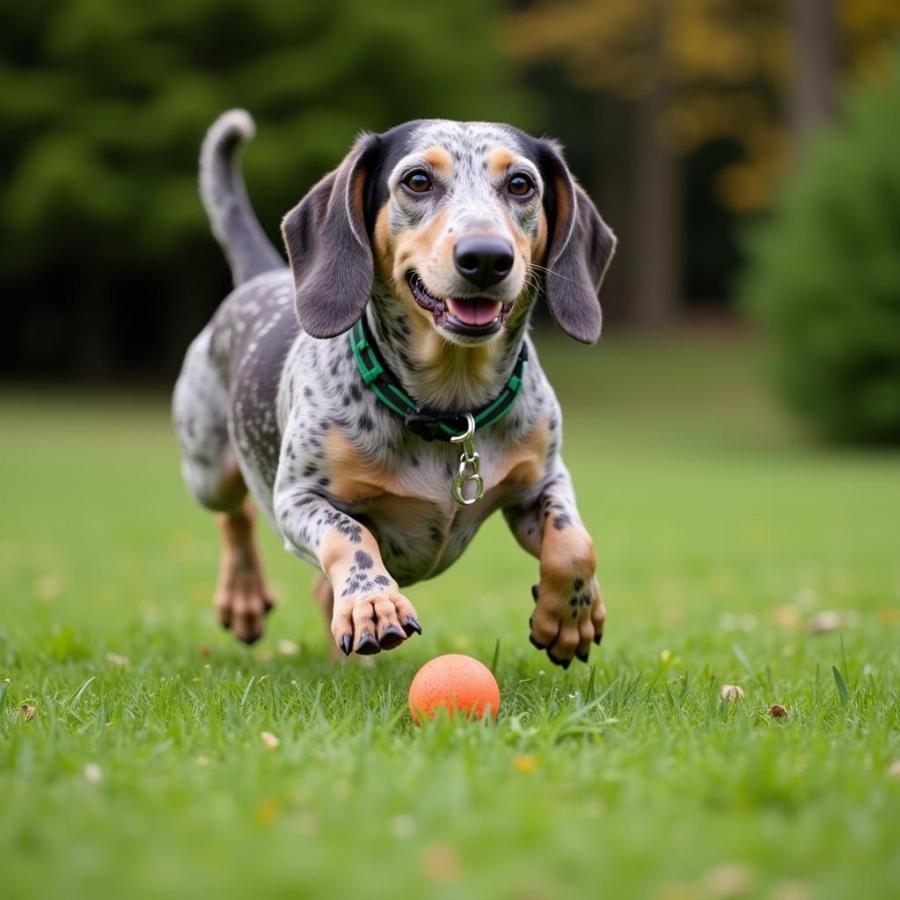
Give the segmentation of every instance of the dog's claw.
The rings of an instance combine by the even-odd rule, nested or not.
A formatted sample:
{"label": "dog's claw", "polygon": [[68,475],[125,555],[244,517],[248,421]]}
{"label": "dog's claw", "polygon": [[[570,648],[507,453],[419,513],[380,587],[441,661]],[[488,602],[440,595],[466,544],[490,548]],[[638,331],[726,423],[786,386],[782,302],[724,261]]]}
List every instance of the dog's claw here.
{"label": "dog's claw", "polygon": [[379,641],[380,649],[386,650],[390,650],[396,647],[406,639],[406,635],[396,626],[390,625],[383,631]]}
{"label": "dog's claw", "polygon": [[409,637],[414,633],[420,635],[422,634],[422,628],[418,620],[414,616],[410,616],[405,619],[403,627]]}
{"label": "dog's claw", "polygon": [[603,639],[603,633],[601,632],[594,636],[593,641],[595,645],[600,645]]}
{"label": "dog's claw", "polygon": [[553,664],[562,667],[565,671],[570,667],[571,663],[571,659],[567,660],[562,660],[555,657],[549,649],[547,651],[547,655]]}
{"label": "dog's claw", "polygon": [[346,656],[349,656],[352,650],[352,636],[349,634],[345,634],[341,640],[341,649]]}
{"label": "dog's claw", "polygon": [[361,635],[354,651],[360,655],[372,655],[381,652],[381,647],[373,634],[369,630],[364,630]]}
{"label": "dog's claw", "polygon": [[529,633],[529,639],[530,643],[538,650],[543,650],[547,649],[547,645],[541,643],[534,637],[533,633]]}
{"label": "dog's claw", "polygon": [[531,594],[534,602],[537,602],[539,598],[539,586],[535,583],[531,588]]}
{"label": "dog's claw", "polygon": [[262,636],[262,632],[258,632],[260,633],[246,635],[242,636],[236,635],[241,642],[249,646],[255,644]]}
{"label": "dog's claw", "polygon": [[589,651],[583,654],[576,653],[576,657],[583,663],[588,664],[589,660]]}

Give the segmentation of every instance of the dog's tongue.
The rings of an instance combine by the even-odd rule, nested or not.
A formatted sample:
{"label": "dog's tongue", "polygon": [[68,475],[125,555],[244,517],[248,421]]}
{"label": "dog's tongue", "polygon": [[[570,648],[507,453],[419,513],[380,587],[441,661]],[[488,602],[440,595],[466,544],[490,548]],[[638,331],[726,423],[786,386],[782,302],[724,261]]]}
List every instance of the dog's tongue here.
{"label": "dog's tongue", "polygon": [[500,312],[501,302],[482,299],[455,298],[448,303],[452,315],[465,325],[476,326],[487,325],[495,319]]}

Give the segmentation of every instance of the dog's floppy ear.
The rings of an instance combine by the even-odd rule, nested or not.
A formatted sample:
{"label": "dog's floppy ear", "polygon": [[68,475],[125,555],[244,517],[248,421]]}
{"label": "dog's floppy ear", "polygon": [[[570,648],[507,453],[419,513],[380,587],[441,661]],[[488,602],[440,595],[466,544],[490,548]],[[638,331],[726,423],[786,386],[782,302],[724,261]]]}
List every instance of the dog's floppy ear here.
{"label": "dog's floppy ear", "polygon": [[366,180],[374,167],[379,151],[380,137],[370,134],[360,137],[341,165],[318,182],[282,222],[282,231],[295,284],[295,309],[300,324],[307,333],[318,338],[332,337],[347,331],[360,317],[370,297],[373,280],[373,259],[363,211]]}
{"label": "dog's floppy ear", "polygon": [[575,183],[556,143],[541,140],[540,167],[545,184],[544,207],[548,222],[549,238],[545,261],[545,294],[553,319],[565,333],[582,343],[595,343],[601,334],[602,316],[597,294],[615,249],[616,239],[583,189]]}

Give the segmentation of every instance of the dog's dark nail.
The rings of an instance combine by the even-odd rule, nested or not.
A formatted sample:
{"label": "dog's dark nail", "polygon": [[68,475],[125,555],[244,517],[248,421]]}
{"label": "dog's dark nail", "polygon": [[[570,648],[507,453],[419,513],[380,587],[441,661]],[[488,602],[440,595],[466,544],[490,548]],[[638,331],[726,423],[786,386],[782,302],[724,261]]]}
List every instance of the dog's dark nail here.
{"label": "dog's dark nail", "polygon": [[576,653],[576,657],[582,662],[586,664],[589,662],[589,651],[583,654]]}
{"label": "dog's dark nail", "polygon": [[422,633],[422,628],[418,620],[413,616],[408,616],[404,622],[404,630],[406,631],[407,637],[414,633],[421,635]]}
{"label": "dog's dark nail", "polygon": [[261,631],[260,633],[243,636],[238,636],[238,639],[249,646],[255,644],[262,636]]}
{"label": "dog's dark nail", "polygon": [[379,640],[380,648],[384,650],[390,650],[396,647],[404,641],[407,636],[397,626],[391,625],[383,631]]}
{"label": "dog's dark nail", "polygon": [[348,656],[350,655],[352,648],[352,636],[349,634],[345,634],[341,640],[341,648],[344,654]]}
{"label": "dog's dark nail", "polygon": [[539,598],[539,586],[536,584],[531,586],[531,594],[535,602],[537,602]]}
{"label": "dog's dark nail", "polygon": [[603,633],[602,632],[594,636],[593,640],[594,644],[599,645],[602,641],[603,637]]}
{"label": "dog's dark nail", "polygon": [[556,665],[561,667],[565,670],[567,670],[571,664],[571,659],[567,660],[562,660],[555,657],[549,649],[547,651],[547,655],[551,662]]}
{"label": "dog's dark nail", "polygon": [[221,627],[225,630],[230,630],[231,628],[231,622],[229,621],[220,621],[220,623]]}
{"label": "dog's dark nail", "polygon": [[361,635],[354,652],[360,655],[371,655],[379,653],[381,648],[374,635],[369,630],[364,630]]}
{"label": "dog's dark nail", "polygon": [[275,601],[270,598],[264,598],[264,609],[265,613],[269,613],[275,606]]}
{"label": "dog's dark nail", "polygon": [[532,645],[539,650],[546,650],[546,645],[542,644],[535,638],[533,634],[529,634],[529,640]]}

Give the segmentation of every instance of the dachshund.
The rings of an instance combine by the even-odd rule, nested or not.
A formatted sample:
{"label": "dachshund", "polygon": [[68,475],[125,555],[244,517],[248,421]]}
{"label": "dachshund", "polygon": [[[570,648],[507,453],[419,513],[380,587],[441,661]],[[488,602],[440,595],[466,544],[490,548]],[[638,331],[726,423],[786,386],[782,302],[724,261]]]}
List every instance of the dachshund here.
{"label": "dachshund", "polygon": [[289,552],[319,569],[313,592],[339,651],[365,655],[395,648],[422,629],[417,611],[400,589],[441,573],[460,556],[485,518],[500,509],[521,546],[539,560],[539,581],[533,588],[529,640],[563,668],[601,642],[606,614],[595,575],[594,545],[578,514],[571,478],[560,454],[562,414],[527,332],[532,308],[543,297],[559,329],[579,342],[594,343],[601,333],[601,312],[597,295],[617,240],[568,169],[558,145],[504,124],[422,119],[359,137],[342,163],[318,182],[282,220],[288,265],[266,236],[250,206],[238,163],[239,150],[255,133],[253,120],[244,110],[230,110],[215,122],[202,143],[199,186],[212,228],[229,261],[235,287],[189,348],[174,391],[173,411],[186,485],[198,503],[216,512],[224,545],[215,605],[222,625],[248,644],[258,639],[273,601],[254,538],[258,506]]}

